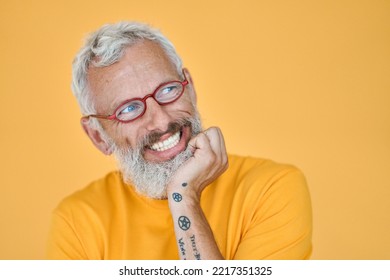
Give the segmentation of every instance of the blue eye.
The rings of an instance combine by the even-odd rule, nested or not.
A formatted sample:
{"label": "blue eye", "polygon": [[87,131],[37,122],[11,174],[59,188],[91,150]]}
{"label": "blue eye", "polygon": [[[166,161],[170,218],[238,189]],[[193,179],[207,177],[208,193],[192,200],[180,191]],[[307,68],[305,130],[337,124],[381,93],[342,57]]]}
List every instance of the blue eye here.
{"label": "blue eye", "polygon": [[175,90],[177,87],[173,85],[171,86],[170,86],[163,88],[164,89],[160,92],[163,94],[168,94]]}
{"label": "blue eye", "polygon": [[161,103],[167,103],[171,102],[177,98],[183,91],[183,85],[178,82],[172,82],[168,84],[167,84],[162,87],[158,89],[155,95],[156,100],[157,100]]}
{"label": "blue eye", "polygon": [[129,120],[136,118],[138,116],[143,113],[144,108],[144,104],[139,100],[134,100],[136,101],[131,101],[125,104],[118,109],[116,115],[118,119],[126,121]]}
{"label": "blue eye", "polygon": [[121,111],[121,113],[130,113],[137,109],[137,106],[133,104],[130,105],[126,107],[126,108]]}

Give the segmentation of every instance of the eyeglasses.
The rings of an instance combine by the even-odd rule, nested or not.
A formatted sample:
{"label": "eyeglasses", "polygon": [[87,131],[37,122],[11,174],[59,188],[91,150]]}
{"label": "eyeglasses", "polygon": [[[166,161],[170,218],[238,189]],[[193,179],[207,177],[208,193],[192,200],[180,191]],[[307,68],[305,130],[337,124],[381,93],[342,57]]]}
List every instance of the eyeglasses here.
{"label": "eyeglasses", "polygon": [[160,85],[155,89],[153,93],[147,95],[142,98],[136,98],[130,99],[125,101],[115,109],[114,113],[110,115],[103,115],[93,114],[81,117],[84,118],[97,118],[111,120],[115,120],[119,122],[126,123],[134,121],[139,118],[143,116],[147,108],[146,100],[151,97],[161,106],[167,105],[172,103],[179,99],[182,95],[188,82],[183,71],[184,81],[172,81],[164,83]]}

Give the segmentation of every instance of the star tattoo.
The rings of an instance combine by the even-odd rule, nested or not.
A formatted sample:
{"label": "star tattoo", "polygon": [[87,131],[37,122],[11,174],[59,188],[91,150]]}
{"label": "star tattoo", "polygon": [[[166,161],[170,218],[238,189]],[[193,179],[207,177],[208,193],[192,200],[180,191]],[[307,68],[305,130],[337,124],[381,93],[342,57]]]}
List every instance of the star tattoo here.
{"label": "star tattoo", "polygon": [[180,216],[178,220],[179,227],[183,230],[185,231],[189,229],[191,225],[191,221],[185,216]]}
{"label": "star tattoo", "polygon": [[172,196],[174,200],[174,201],[179,202],[182,200],[182,195],[178,193],[173,193]]}

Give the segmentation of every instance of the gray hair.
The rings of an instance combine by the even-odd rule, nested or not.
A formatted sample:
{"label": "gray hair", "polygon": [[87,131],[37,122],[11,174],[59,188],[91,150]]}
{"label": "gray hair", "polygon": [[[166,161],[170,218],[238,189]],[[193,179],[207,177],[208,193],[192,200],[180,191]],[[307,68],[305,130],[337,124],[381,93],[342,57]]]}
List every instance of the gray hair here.
{"label": "gray hair", "polygon": [[158,43],[162,48],[177,70],[178,74],[182,74],[182,60],[178,55],[172,43],[157,30],[145,24],[134,22],[121,22],[114,24],[108,24],[103,26],[87,38],[85,44],[80,50],[73,61],[72,74],[72,90],[78,102],[83,115],[93,114],[96,113],[93,101],[89,93],[87,77],[88,69],[91,64],[95,67],[103,67],[111,65],[120,60],[126,48],[142,40],[149,40]]}

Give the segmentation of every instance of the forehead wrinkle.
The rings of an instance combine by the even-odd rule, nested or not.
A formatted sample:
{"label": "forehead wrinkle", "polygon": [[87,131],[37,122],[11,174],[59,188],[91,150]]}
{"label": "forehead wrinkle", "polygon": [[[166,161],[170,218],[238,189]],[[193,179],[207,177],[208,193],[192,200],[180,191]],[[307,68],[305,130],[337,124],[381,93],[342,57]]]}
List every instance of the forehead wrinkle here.
{"label": "forehead wrinkle", "polygon": [[128,78],[131,74],[131,66],[127,64],[119,66],[114,64],[109,66],[103,67],[91,67],[89,73],[89,87],[92,95],[95,100],[95,104],[97,104],[96,109],[103,107],[105,111],[109,110],[110,114],[115,108],[115,104],[119,105],[123,100],[122,95],[126,93],[123,92],[124,84]]}

